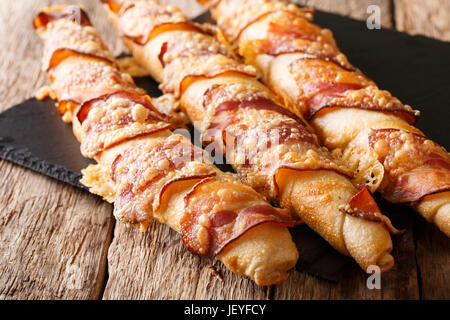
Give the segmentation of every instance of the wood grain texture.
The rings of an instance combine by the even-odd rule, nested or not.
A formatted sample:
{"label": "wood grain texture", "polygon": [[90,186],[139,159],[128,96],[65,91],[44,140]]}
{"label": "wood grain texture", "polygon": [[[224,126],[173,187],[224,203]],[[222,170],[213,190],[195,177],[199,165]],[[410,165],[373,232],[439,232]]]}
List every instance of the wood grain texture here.
{"label": "wood grain texture", "polygon": [[357,270],[346,277],[338,283],[329,282],[304,273],[294,272],[288,280],[281,284],[274,287],[274,299],[290,300],[305,299],[335,300],[340,299],[382,299],[386,300],[399,299],[419,299],[419,285],[417,281],[417,275],[413,234],[411,229],[406,234],[401,237],[396,239],[398,243],[394,246],[393,255],[396,260],[396,264],[390,272],[381,275],[381,289],[369,289],[367,285],[367,281],[370,275],[361,270]]}
{"label": "wood grain texture", "polygon": [[395,16],[396,26],[398,30],[414,34],[420,34],[447,41],[450,41],[450,1],[446,0],[428,0],[424,1],[420,0],[394,0],[395,8]]}
{"label": "wood grain texture", "polygon": [[[367,273],[357,271],[338,283],[333,283],[293,270],[289,279],[281,285],[262,289],[247,279],[231,274],[220,262],[194,256],[184,248],[178,235],[165,226],[158,224],[151,226],[145,234],[113,221],[111,206],[84,192],[4,161],[0,160],[0,257],[0,299],[7,299],[249,299],[423,299],[449,298],[450,241],[431,225],[418,218],[413,228],[399,240],[393,252],[397,263],[395,269],[382,276],[382,290],[370,290],[366,288]],[[98,0],[15,0],[0,1],[0,46],[7,49],[0,52],[0,111],[33,95],[36,89],[47,81],[39,68],[43,45],[31,28],[32,17],[44,6],[60,3],[82,3],[102,37],[115,54],[122,52],[124,47],[107,20]],[[304,0],[308,5],[365,20],[367,5],[380,2],[376,0]],[[192,0],[166,0],[162,2],[177,4],[192,18],[205,10]],[[383,14],[383,26],[389,26],[391,19],[389,1],[380,0]],[[433,36],[446,38],[450,27],[436,28]],[[403,8],[396,3],[395,18]],[[218,275],[213,275],[211,265],[217,270]],[[411,33],[417,30],[407,28]]]}
{"label": "wood grain texture", "polygon": [[414,230],[415,244],[415,249],[417,264],[418,279],[421,290],[421,299],[450,299],[450,242],[448,238],[433,225],[426,223],[421,217],[417,217],[416,225]]}
{"label": "wood grain texture", "polygon": [[[113,220],[110,206],[92,195],[30,171],[0,160],[0,299],[100,299],[104,283],[107,251],[112,234]],[[32,19],[39,9],[55,1],[0,1],[0,44],[1,48],[0,67],[0,111],[33,95],[36,89],[46,82],[45,75],[40,70],[42,51],[42,44],[32,28]],[[99,14],[101,8],[92,5],[93,1],[83,1],[90,12],[97,12],[94,16],[103,16]],[[98,20],[94,18],[94,23],[103,30],[110,29],[106,19]],[[120,41],[109,31],[108,43],[121,45]]]}
{"label": "wood grain texture", "polygon": [[325,11],[339,14],[360,20],[366,20],[369,16],[367,10],[370,5],[375,5],[379,6],[381,15],[381,25],[385,28],[392,28],[392,15],[391,0],[296,0],[294,2],[310,7]]}
{"label": "wood grain texture", "polygon": [[114,239],[109,250],[108,258],[109,264],[109,277],[103,299],[231,299],[268,299],[268,288],[257,287],[251,280],[232,274],[220,262],[193,255],[183,246],[179,235],[165,226],[155,222],[145,233],[139,233],[133,228],[129,228],[121,224],[116,225]]}
{"label": "wood grain texture", "polygon": [[105,274],[106,254],[110,240],[113,223],[111,215],[111,206],[84,191],[77,190],[72,187],[2,161],[0,165],[0,185],[5,186],[0,196],[0,299],[95,299],[100,297]]}

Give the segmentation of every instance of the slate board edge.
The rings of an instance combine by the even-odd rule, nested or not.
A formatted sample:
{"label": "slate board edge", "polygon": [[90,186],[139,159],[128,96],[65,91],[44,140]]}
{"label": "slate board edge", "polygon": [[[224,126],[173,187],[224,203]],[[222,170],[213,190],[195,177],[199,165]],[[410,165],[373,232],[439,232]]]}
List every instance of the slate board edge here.
{"label": "slate board edge", "polygon": [[7,144],[0,143],[0,158],[39,173],[53,178],[57,180],[62,181],[76,187],[86,190],[88,189],[79,182],[81,174],[72,171],[62,166],[42,160],[35,156],[26,148],[15,147]]}

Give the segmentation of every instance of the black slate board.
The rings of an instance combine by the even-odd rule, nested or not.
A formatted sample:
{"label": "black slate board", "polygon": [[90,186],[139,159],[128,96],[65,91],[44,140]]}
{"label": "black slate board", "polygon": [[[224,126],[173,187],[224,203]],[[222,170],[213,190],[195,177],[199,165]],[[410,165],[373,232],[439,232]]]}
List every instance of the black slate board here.
{"label": "black slate board", "polygon": [[[351,62],[360,68],[382,88],[387,89],[404,102],[422,111],[422,115],[418,125],[428,136],[448,149],[450,142],[449,128],[450,112],[450,79],[448,75],[450,71],[450,44],[419,36],[411,36],[391,30],[367,30],[365,23],[332,14],[317,12],[316,22],[333,30],[341,49],[347,54]],[[82,157],[79,150],[79,145],[72,133],[71,126],[62,122],[52,100],[38,101],[32,98],[0,114],[0,157],[43,174],[81,188],[85,188],[79,183],[80,170],[92,162]],[[325,241],[305,225],[294,227],[291,232],[301,254],[296,268],[313,274],[328,280],[337,281],[357,267],[353,260],[338,253]],[[414,212],[410,209],[386,203],[377,197],[377,201],[383,212],[390,216],[395,226],[403,228],[411,224]],[[137,78],[136,83],[148,91],[153,98],[161,94],[155,82],[149,78]],[[195,19],[200,22],[212,22],[208,13]],[[232,171],[230,166],[220,165],[221,170]]]}

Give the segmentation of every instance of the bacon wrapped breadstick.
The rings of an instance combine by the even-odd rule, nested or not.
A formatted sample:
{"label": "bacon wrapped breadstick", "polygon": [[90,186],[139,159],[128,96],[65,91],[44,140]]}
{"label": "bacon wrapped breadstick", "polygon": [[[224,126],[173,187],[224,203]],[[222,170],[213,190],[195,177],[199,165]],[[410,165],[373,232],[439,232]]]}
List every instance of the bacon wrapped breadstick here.
{"label": "bacon wrapped breadstick", "polygon": [[402,103],[388,92],[379,89],[376,84],[349,63],[345,55],[340,52],[330,30],[322,28],[312,23],[313,10],[301,9],[287,1],[271,0],[226,0],[214,1],[200,0],[201,3],[209,4],[211,12],[228,39],[235,44],[248,63],[257,67],[265,83],[278,93],[293,112],[304,117],[315,129],[323,143],[355,173],[354,182],[366,184],[373,193],[376,189],[390,202],[410,205],[427,220],[436,224],[446,235],[450,237],[450,155],[445,149],[424,136],[414,125],[419,112]]}
{"label": "bacon wrapped breadstick", "polygon": [[395,231],[390,222],[380,211],[367,189],[357,190],[348,178],[350,171],[335,162],[325,148],[319,146],[315,136],[309,132],[300,119],[280,106],[271,91],[256,80],[253,68],[242,65],[226,45],[216,41],[214,29],[200,26],[187,20],[177,8],[159,5],[156,1],[128,0],[105,1],[109,16],[134,56],[161,84],[160,88],[180,101],[183,110],[202,134],[201,138],[206,148],[213,146],[224,154],[243,180],[269,199],[294,212],[338,250],[342,253],[351,256],[365,269],[370,265],[377,265],[384,271],[390,269],[394,262],[390,253],[392,246],[389,230]]}
{"label": "bacon wrapped breadstick", "polygon": [[47,8],[37,16],[34,25],[45,42],[44,67],[52,84],[48,90],[51,96],[58,100],[58,108],[65,119],[72,122],[74,132],[81,143],[81,151],[84,156],[93,158],[98,162],[83,171],[82,183],[89,187],[90,191],[114,203],[114,214],[117,219],[127,224],[140,226],[143,230],[154,220],[166,224],[181,234],[185,246],[194,253],[218,258],[234,273],[250,277],[259,285],[268,285],[280,282],[288,277],[287,271],[294,266],[298,258],[297,250],[286,227],[296,224],[287,211],[271,207],[264,198],[252,188],[238,181],[234,175],[223,173],[210,163],[203,150],[195,147],[184,137],[171,132],[167,116],[157,110],[143,90],[135,86],[131,76],[118,70],[115,60],[103,43],[84,12],[76,6]]}

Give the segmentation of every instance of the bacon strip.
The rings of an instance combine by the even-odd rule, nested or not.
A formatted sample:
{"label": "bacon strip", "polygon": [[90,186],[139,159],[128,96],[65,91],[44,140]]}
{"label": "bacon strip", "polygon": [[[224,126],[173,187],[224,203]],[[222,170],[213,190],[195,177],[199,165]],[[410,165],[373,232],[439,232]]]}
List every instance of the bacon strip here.
{"label": "bacon strip", "polygon": [[[270,222],[279,224],[285,226],[293,226],[302,222],[294,222],[288,212],[284,210],[274,208],[264,203],[259,203],[254,190],[241,184],[239,188],[228,181],[212,180],[206,179],[196,184],[190,192],[186,195],[185,199],[187,211],[181,221],[182,235],[183,242],[188,249],[194,253],[215,256],[229,243],[237,239],[248,230],[261,224]],[[244,199],[249,203],[256,201],[255,205],[231,209],[235,203],[239,203]],[[222,209],[214,209],[216,203],[223,203],[224,198],[233,205],[226,206]],[[219,184],[222,186],[222,190],[228,188],[229,192],[224,192],[218,193],[214,192]]]}
{"label": "bacon strip", "polygon": [[[173,30],[190,30],[202,32],[202,29],[198,27],[193,23],[185,20],[180,10],[174,7],[170,7],[157,5],[150,7],[145,4],[145,2],[127,1],[102,0],[103,3],[107,4],[112,11],[116,13],[119,20],[123,22],[124,27],[122,31],[124,36],[139,45],[144,45],[152,39],[168,29]],[[134,21],[129,25],[128,21]]]}
{"label": "bacon strip", "polygon": [[140,96],[134,93],[124,91],[120,91],[112,94],[99,97],[84,103],[78,111],[77,117],[81,124],[82,137],[81,151],[84,156],[89,157],[93,157],[102,151],[124,141],[141,136],[150,134],[169,129],[171,125],[166,122],[167,118],[152,106],[149,96]]}
{"label": "bacon strip", "polygon": [[269,110],[288,117],[297,121],[300,125],[304,127],[305,125],[301,119],[287,109],[283,108],[277,104],[271,99],[263,97],[258,97],[257,99],[253,98],[249,100],[246,99],[242,100],[238,100],[226,101],[224,102],[216,108],[216,115],[222,112],[237,109],[248,108],[252,108],[260,110]]}
{"label": "bacon strip", "polygon": [[[217,84],[211,86],[203,95],[203,108],[206,113],[212,114],[209,124],[205,126],[206,131],[210,131],[214,134],[214,130],[221,132],[224,145],[226,145],[226,128],[230,125],[237,121],[236,113],[243,112],[247,109],[264,110],[271,111],[276,115],[280,115],[280,122],[278,126],[281,142],[287,141],[288,137],[287,132],[291,132],[294,127],[301,133],[304,141],[317,144],[315,138],[306,130],[304,122],[294,114],[288,110],[281,107],[265,92],[256,90],[250,86],[235,84],[221,85]],[[210,142],[208,133],[207,133],[202,135],[202,140],[205,144]],[[248,130],[252,130],[250,124],[243,129]],[[262,132],[263,135],[268,132]],[[212,109],[212,111],[207,110]]]}
{"label": "bacon strip", "polygon": [[[126,91],[134,92],[140,95],[145,95],[145,91],[135,85],[131,76],[122,72],[115,66],[109,64],[101,60],[79,59],[70,59],[66,58],[64,64],[48,71],[47,74],[52,82],[52,88],[56,91],[60,101],[72,101],[78,104],[94,99],[100,96],[111,94],[121,90]],[[70,73],[70,77],[66,76]]]}
{"label": "bacon strip", "polygon": [[[160,51],[159,58],[164,67],[173,61],[182,57],[203,56],[210,56],[218,54],[225,56],[233,60],[235,58],[227,49],[223,44],[219,44],[212,36],[198,32],[188,32],[180,34],[176,41],[167,41],[163,43]],[[187,29],[182,31],[188,31]]]}
{"label": "bacon strip", "polygon": [[210,7],[215,6],[214,10],[216,10],[224,13],[218,20],[218,25],[225,26],[224,30],[228,38],[232,41],[236,40],[244,30],[252,24],[262,19],[269,14],[285,9],[292,13],[301,17],[305,17],[306,19],[311,20],[313,16],[314,10],[312,9],[301,9],[287,1],[283,1],[280,3],[276,3],[272,1],[262,0],[256,5],[242,1],[240,2],[237,8],[235,4],[224,1],[219,2],[216,4],[210,4],[211,1],[201,0],[197,0],[201,3],[206,3]]}
{"label": "bacon strip", "polygon": [[161,192],[159,194],[158,201],[155,206],[154,210],[155,210],[156,213],[160,208],[160,207],[164,202],[164,198],[171,188],[175,186],[179,183],[181,183],[190,180],[194,181],[197,180],[201,180],[214,177],[216,176],[216,172],[211,172],[209,173],[199,174],[197,175],[183,176],[175,178],[164,184],[165,185],[161,188]]}
{"label": "bacon strip", "polygon": [[204,122],[201,140],[203,144],[209,148],[219,149],[234,166],[239,175],[260,192],[266,195],[270,199],[277,201],[278,197],[278,189],[274,178],[280,168],[284,167],[299,170],[331,170],[346,176],[351,176],[350,170],[336,163],[326,151],[319,146],[316,136],[310,133],[304,125],[303,121],[286,109],[279,106],[273,99],[270,93],[252,85],[241,83],[229,83],[227,84],[212,84],[203,94],[203,108],[206,116]]}
{"label": "bacon strip", "polygon": [[214,37],[202,31],[190,32],[190,29],[184,29],[183,32],[161,44],[161,46],[158,57],[164,69],[164,76],[160,88],[166,93],[173,93],[177,98],[181,95],[186,87],[194,80],[200,78],[212,78],[227,73],[233,73],[251,77],[255,77],[255,71],[253,67],[243,65],[238,61],[234,55],[230,53],[226,46],[217,42]]}
{"label": "bacon strip", "polygon": [[[202,142],[209,147],[213,143],[222,150],[226,150],[227,156],[237,169],[238,173],[245,178],[249,175],[253,182],[249,181],[256,190],[263,193],[271,199],[279,199],[279,190],[276,179],[278,171],[282,168],[305,171],[330,170],[348,177],[352,176],[348,169],[335,163],[333,159],[319,146],[315,138],[305,128],[291,118],[285,118],[279,122],[262,121],[256,126],[246,126],[238,121],[237,113],[246,111],[237,108],[221,112],[214,117],[208,130],[202,136]],[[277,149],[278,145],[285,148]],[[217,137],[223,137],[219,142]],[[220,136],[216,132],[221,132]]]}
{"label": "bacon strip", "polygon": [[413,125],[416,121],[419,113],[415,111],[409,106],[402,104],[398,99],[393,97],[388,91],[378,89],[372,81],[367,78],[358,71],[348,71],[333,62],[321,60],[320,58],[310,57],[303,57],[292,62],[289,67],[289,71],[295,80],[302,93],[298,104],[302,115],[308,120],[312,119],[320,111],[327,108],[356,108],[383,112],[395,114],[409,123]]}
{"label": "bacon strip", "polygon": [[160,86],[161,90],[167,93],[171,93],[178,97],[184,92],[192,79],[199,78],[213,78],[228,73],[240,74],[245,76],[252,77],[255,75],[254,69],[250,67],[241,64],[235,60],[221,54],[216,54],[215,53],[204,55],[186,56],[175,59],[170,63],[165,62],[166,66],[165,65],[164,79]]}
{"label": "bacon strip", "polygon": [[68,5],[61,10],[51,11],[52,10],[44,11],[40,12],[35,18],[33,22],[33,25],[35,29],[42,27],[46,27],[48,23],[54,21],[63,19],[69,21],[75,22],[82,26],[90,26],[92,25],[88,16],[84,10],[77,6],[73,5]]}
{"label": "bacon strip", "polygon": [[[233,142],[228,139],[238,140],[237,147],[244,147],[249,143],[245,140],[252,140],[257,139],[259,143],[258,147],[265,148],[262,150],[254,149],[250,157],[250,153],[246,153],[246,159],[258,157],[258,152],[265,152],[273,146],[282,145],[290,143],[308,143],[318,148],[318,143],[316,139],[306,128],[289,116],[286,120],[282,120],[274,126],[267,125],[263,132],[260,127],[255,127],[245,126],[239,122],[237,114],[246,108],[258,110],[269,110],[278,113],[279,106],[275,104],[272,100],[267,100],[263,98],[239,101],[228,101],[218,106],[215,114],[206,131],[202,136],[202,144],[207,145],[213,141],[209,139],[214,138],[219,144],[223,143],[224,149],[228,142]],[[227,128],[235,123],[241,130],[232,129],[227,131]],[[217,141],[217,137],[221,137],[223,141]],[[284,109],[282,111],[290,112]],[[262,147],[261,143],[265,144]]]}
{"label": "bacon strip", "polygon": [[[331,31],[324,32],[323,29],[313,24],[306,18],[288,11],[275,11],[270,13],[270,18],[264,39],[257,39],[240,44],[240,51],[243,56],[262,54],[266,54],[276,56],[286,53],[294,53],[298,52],[302,53],[309,54],[319,59],[332,62],[339,65],[347,71],[354,71],[355,69],[348,61],[345,56],[340,53],[332,36]],[[312,43],[316,43],[314,49],[310,48]],[[318,38],[324,40],[321,42],[316,42]]]}
{"label": "bacon strip", "polygon": [[153,118],[163,121],[163,120],[167,120],[167,115],[163,114],[157,109],[155,108],[151,102],[151,98],[147,95],[142,96],[137,94],[134,92],[124,91],[120,90],[112,94],[107,94],[85,102],[81,107],[77,114],[77,117],[81,124],[85,121],[94,103],[100,100],[106,101],[109,98],[113,96],[117,98],[125,98],[135,103],[143,106],[155,115]]}
{"label": "bacon strip", "polygon": [[387,91],[383,91],[371,86],[364,88],[360,85],[340,83],[322,83],[315,86],[317,88],[321,87],[320,91],[307,101],[306,106],[306,111],[304,111],[305,118],[308,120],[312,119],[318,112],[328,108],[353,108],[390,113],[394,114],[403,119],[413,126],[417,120],[419,113],[404,105],[399,100],[395,98]]}
{"label": "bacon strip", "polygon": [[450,157],[444,148],[423,136],[401,130],[393,129],[380,129],[372,131],[369,135],[369,144],[378,156],[378,160],[385,166],[385,176],[387,173],[389,180],[388,186],[380,191],[387,200],[396,203],[414,203],[431,194],[450,190]]}
{"label": "bacon strip", "polygon": [[365,185],[358,185],[360,192],[354,196],[346,207],[342,209],[342,211],[354,216],[360,217],[367,220],[377,222],[384,224],[387,229],[393,234],[399,234],[404,232],[404,231],[396,229],[392,224],[389,218],[383,215],[380,210],[372,196]]}
{"label": "bacon strip", "polygon": [[[42,12],[35,18],[34,23],[35,28],[46,28],[49,23],[55,24],[52,27],[47,29],[47,35],[48,39],[45,43],[45,47],[43,59],[43,70],[48,71],[56,66],[63,60],[69,56],[75,54],[82,55],[103,60],[114,65],[114,57],[105,45],[101,41],[97,41],[99,37],[95,29],[93,28],[85,11],[76,6],[67,6],[61,11],[56,11]],[[69,21],[74,23],[67,23]]]}
{"label": "bacon strip", "polygon": [[174,135],[168,139],[131,147],[115,159],[111,167],[111,177],[116,183],[115,216],[132,224],[136,224],[146,220],[153,214],[155,200],[159,200],[167,189],[166,184],[181,177],[188,179],[196,179],[200,176],[212,176],[215,172],[210,165],[201,163],[188,169],[186,164],[196,159],[205,159],[204,151],[195,147],[185,138]]}
{"label": "bacon strip", "polygon": [[55,68],[58,64],[69,56],[74,55],[82,55],[93,58],[103,60],[107,62],[112,64],[114,60],[113,60],[109,56],[102,55],[102,52],[89,53],[89,52],[77,50],[72,48],[58,48],[53,51],[50,58],[47,63],[42,64],[47,72],[48,71],[53,68]]}

